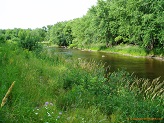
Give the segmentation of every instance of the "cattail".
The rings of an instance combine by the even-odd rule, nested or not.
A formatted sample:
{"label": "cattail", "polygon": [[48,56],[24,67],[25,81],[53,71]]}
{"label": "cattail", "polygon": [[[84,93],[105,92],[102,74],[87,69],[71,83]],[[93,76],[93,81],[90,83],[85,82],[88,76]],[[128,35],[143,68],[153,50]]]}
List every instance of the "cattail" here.
{"label": "cattail", "polygon": [[2,101],[1,106],[1,108],[4,106],[10,93],[11,92],[13,87],[15,83],[15,81],[14,81],[8,90],[5,96]]}

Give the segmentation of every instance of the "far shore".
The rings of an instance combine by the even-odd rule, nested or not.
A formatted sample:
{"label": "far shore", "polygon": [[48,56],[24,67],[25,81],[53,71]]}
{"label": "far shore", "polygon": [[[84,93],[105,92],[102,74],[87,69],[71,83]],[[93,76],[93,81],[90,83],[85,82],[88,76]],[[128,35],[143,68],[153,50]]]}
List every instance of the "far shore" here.
{"label": "far shore", "polygon": [[100,51],[96,50],[86,49],[74,48],[82,51],[98,52],[102,52],[109,53],[118,54],[122,55],[127,56],[138,58],[144,58],[155,59],[161,61],[163,61],[164,63],[164,57],[152,55],[142,56],[136,56],[129,54],[125,54],[118,52],[105,51],[101,50]]}
{"label": "far shore", "polygon": [[[162,61],[164,62],[164,57],[153,55],[141,56],[128,54],[124,54],[119,52],[115,52],[102,50],[98,51],[99,50],[85,49],[77,48],[73,48],[71,49],[75,49],[83,51],[96,52],[103,52],[107,53],[118,54],[122,55],[127,56],[138,58],[146,58],[153,59],[157,60]],[[56,45],[49,45],[51,46],[47,46],[50,47],[60,47]],[[64,46],[61,46],[61,48],[67,48],[69,47]]]}

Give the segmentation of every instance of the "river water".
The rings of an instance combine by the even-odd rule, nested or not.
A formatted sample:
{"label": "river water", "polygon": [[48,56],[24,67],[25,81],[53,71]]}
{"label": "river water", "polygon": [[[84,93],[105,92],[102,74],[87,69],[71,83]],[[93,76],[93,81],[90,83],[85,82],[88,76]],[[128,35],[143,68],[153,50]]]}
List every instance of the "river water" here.
{"label": "river water", "polygon": [[126,56],[118,54],[108,53],[101,52],[83,51],[74,49],[56,48],[51,47],[50,49],[56,53],[60,53],[68,56],[69,57],[74,57],[78,59],[81,58],[81,59],[90,60],[94,60],[98,62],[102,61],[105,65],[106,66],[110,66],[110,72],[116,71],[119,69],[124,69],[130,73],[134,73],[137,77],[142,78],[154,79],[158,77],[162,77],[160,79],[162,82],[164,79],[164,61],[160,61],[155,59],[145,58],[137,58],[129,56]]}

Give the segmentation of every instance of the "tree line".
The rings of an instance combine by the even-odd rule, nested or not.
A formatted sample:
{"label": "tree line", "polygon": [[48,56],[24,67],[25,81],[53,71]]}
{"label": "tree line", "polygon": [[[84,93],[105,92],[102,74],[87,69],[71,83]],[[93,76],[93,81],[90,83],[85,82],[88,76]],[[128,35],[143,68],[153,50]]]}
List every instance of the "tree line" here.
{"label": "tree line", "polygon": [[29,50],[30,51],[34,50],[38,48],[39,48],[39,42],[45,41],[44,40],[46,35],[47,29],[46,27],[41,27],[43,28],[32,29],[28,28],[30,29],[13,28],[15,29],[0,29],[0,43],[2,43],[6,41],[10,41],[17,42],[21,47]]}
{"label": "tree line", "polygon": [[164,46],[164,12],[163,14],[164,8],[164,0],[137,0],[139,1],[133,0],[98,0],[96,6],[92,6],[88,11],[86,15],[80,18],[76,18],[76,19],[64,22],[55,23],[48,32],[47,39],[56,44],[61,45],[69,46],[70,45],[83,47],[84,46],[93,44],[98,43],[102,43],[106,44],[106,47],[117,45],[121,43],[127,44],[138,45],[148,50],[152,50],[155,48],[163,48]]}
{"label": "tree line", "polygon": [[88,10],[87,14],[82,17],[67,21],[61,22],[56,23],[56,24],[45,27],[32,30],[30,29],[25,30],[21,29],[5,30],[0,30],[0,41],[12,39],[20,41],[23,47],[30,47],[27,49],[32,50],[31,44],[41,41],[46,40],[51,42],[60,46],[64,46],[77,47],[82,48],[88,46],[92,46],[92,44],[104,44],[104,47],[109,48],[107,47],[118,45],[123,43],[124,44],[137,45],[150,51],[154,49],[158,49],[163,50],[164,46],[164,4],[164,0],[137,0],[139,1],[133,0],[98,0],[97,5],[93,6]]}

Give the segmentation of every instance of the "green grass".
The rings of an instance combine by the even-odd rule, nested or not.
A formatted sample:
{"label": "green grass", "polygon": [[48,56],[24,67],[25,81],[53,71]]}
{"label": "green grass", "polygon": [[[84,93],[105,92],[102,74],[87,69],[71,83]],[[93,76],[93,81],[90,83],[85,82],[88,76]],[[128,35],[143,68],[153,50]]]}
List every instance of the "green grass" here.
{"label": "green grass", "polygon": [[90,50],[97,51],[109,52],[113,53],[117,53],[125,55],[136,56],[147,56],[148,54],[145,50],[145,49],[138,46],[130,45],[122,44],[115,46],[109,46],[107,49],[106,44],[102,43],[98,43],[100,44],[92,44],[89,46],[83,47],[87,49],[89,48]]}
{"label": "green grass", "polygon": [[68,47],[71,48],[75,48],[75,47],[80,49],[83,50],[83,49],[94,51],[99,51],[103,52],[116,53],[124,55],[132,56],[137,57],[144,57],[148,56],[162,58],[164,57],[164,52],[163,48],[157,48],[149,51],[144,48],[140,47],[136,45],[118,44],[120,45],[118,45],[106,47],[106,44],[104,43],[92,43],[94,44],[87,45],[83,45],[83,47],[79,45],[79,46],[76,44],[72,44]]}
{"label": "green grass", "polygon": [[[103,64],[92,61],[88,62],[76,59],[67,58],[63,56],[61,56],[49,51],[44,51],[37,53],[21,49],[15,44],[0,44],[0,100],[2,100],[6,93],[12,82],[15,81],[15,85],[5,105],[0,110],[0,122],[5,123],[17,122],[34,123],[43,123],[47,122],[52,123],[56,122],[59,123],[100,123],[137,122],[135,121],[128,121],[128,118],[163,118],[164,114],[163,107],[163,93],[161,84],[158,80],[154,80],[151,86],[152,82],[147,80],[141,80],[122,70],[106,75]],[[144,123],[150,121],[139,121]],[[150,87],[152,88],[148,91],[146,91]],[[158,96],[153,97],[156,93]],[[156,122],[162,122],[161,120]]]}
{"label": "green grass", "polygon": [[97,51],[101,51],[108,52],[117,53],[125,55],[138,56],[144,56],[148,55],[146,51],[145,52],[144,48],[140,48],[139,46],[133,46],[135,45],[131,46],[132,45],[119,44],[121,45],[114,46],[110,46],[107,48],[105,48],[105,45],[99,45],[99,50]]}
{"label": "green grass", "polygon": [[105,51],[114,52],[126,55],[137,56],[146,56],[147,55],[146,51],[142,48],[141,48],[138,46],[123,45],[116,45],[118,46],[110,47],[104,50]]}

